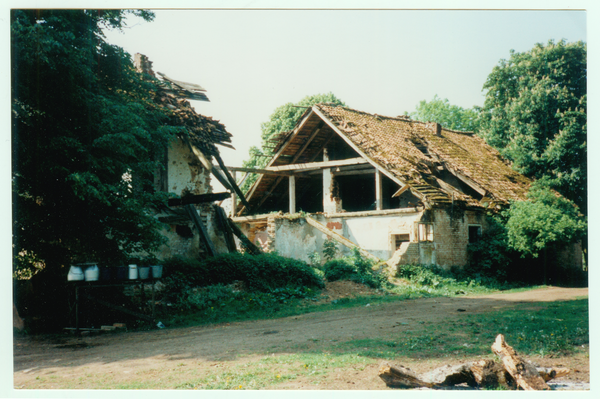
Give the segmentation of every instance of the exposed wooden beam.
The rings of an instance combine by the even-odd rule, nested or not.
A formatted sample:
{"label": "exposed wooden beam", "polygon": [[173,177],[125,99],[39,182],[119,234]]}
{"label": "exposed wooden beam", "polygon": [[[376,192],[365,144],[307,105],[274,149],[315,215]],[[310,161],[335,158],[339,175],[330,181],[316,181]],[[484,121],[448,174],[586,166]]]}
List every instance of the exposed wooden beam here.
{"label": "exposed wooden beam", "polygon": [[212,241],[209,236],[207,231],[198,214],[195,207],[192,205],[185,205],[185,208],[189,216],[195,225],[198,230],[201,239],[208,251],[210,256],[215,256],[217,253]]}
{"label": "exposed wooden beam", "polygon": [[372,165],[389,178],[400,186],[404,186],[406,184],[401,181],[395,176],[388,171],[382,168],[375,162],[361,149],[356,145],[331,121],[315,106],[313,106],[312,111],[316,114],[336,132],[347,144]]}
{"label": "exposed wooden beam", "polygon": [[212,202],[216,201],[220,201],[230,197],[232,195],[226,191],[222,193],[211,193],[196,195],[191,195],[181,198],[172,198],[168,200],[168,206],[181,206],[189,204],[195,204]]}
{"label": "exposed wooden beam", "polygon": [[470,187],[481,195],[486,197],[487,191],[487,190],[471,179],[451,167],[449,167],[447,163],[444,165],[449,172],[451,173]]}
{"label": "exposed wooden beam", "polygon": [[276,171],[256,168],[238,167],[227,166],[227,169],[234,172],[242,172],[260,174],[278,175],[283,176],[288,176],[292,174],[292,172]]}
{"label": "exposed wooden beam", "polygon": [[323,169],[342,166],[351,165],[367,164],[368,160],[359,157],[357,158],[353,158],[342,160],[336,160],[319,162],[315,162],[295,164],[284,165],[269,167],[266,168],[266,170],[279,171],[303,171]]}
{"label": "exposed wooden beam", "polygon": [[403,186],[392,195],[392,199],[393,198],[397,197],[403,194],[410,186],[407,184]]}
{"label": "exposed wooden beam", "polygon": [[238,186],[234,178],[231,176],[219,154],[215,154],[214,157],[217,161],[218,165],[219,165],[222,172],[224,173],[230,184],[230,185],[237,195],[242,203],[250,210],[250,206],[246,199],[244,195]]}

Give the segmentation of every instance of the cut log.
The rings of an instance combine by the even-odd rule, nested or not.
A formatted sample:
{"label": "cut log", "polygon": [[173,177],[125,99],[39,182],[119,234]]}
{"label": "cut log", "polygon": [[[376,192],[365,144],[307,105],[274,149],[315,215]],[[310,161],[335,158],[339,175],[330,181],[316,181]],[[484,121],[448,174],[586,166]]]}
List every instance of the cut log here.
{"label": "cut log", "polygon": [[456,365],[454,366],[448,365],[440,367],[428,373],[421,375],[420,379],[428,383],[432,383],[436,387],[445,387],[457,385],[465,383],[472,387],[478,386],[471,370],[472,363],[466,363],[464,364]]}
{"label": "cut log", "polygon": [[473,362],[470,369],[478,386],[489,389],[501,386],[510,389],[516,389],[516,384],[514,380],[503,366],[492,360],[482,360],[475,362]]}
{"label": "cut log", "polygon": [[504,367],[516,382],[518,386],[525,390],[549,390],[550,388],[532,364],[523,360],[516,352],[513,348],[506,343],[503,335],[499,334],[491,348],[493,352],[501,358],[503,363]]}
{"label": "cut log", "polygon": [[411,370],[399,365],[391,365],[387,363],[383,363],[380,367],[379,373],[379,377],[385,382],[387,386],[395,388],[420,388],[424,387],[429,388],[433,388],[434,384],[422,380]]}

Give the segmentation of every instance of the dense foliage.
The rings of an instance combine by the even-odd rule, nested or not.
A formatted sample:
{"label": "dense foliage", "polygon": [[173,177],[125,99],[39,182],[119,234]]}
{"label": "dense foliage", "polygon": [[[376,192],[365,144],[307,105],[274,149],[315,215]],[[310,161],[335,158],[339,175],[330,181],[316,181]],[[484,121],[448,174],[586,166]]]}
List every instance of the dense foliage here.
{"label": "dense foliage", "polygon": [[387,283],[387,278],[384,274],[380,274],[373,270],[374,263],[368,259],[364,258],[360,253],[357,248],[354,248],[351,256],[340,258],[332,259],[326,262],[323,266],[323,271],[326,279],[330,281],[347,280],[366,285],[373,288],[382,288]]}
{"label": "dense foliage", "polygon": [[230,253],[208,258],[202,261],[178,258],[172,258],[165,261],[165,266],[168,271],[167,281],[168,291],[178,295],[190,287],[202,287],[241,282],[247,290],[266,292],[275,289],[285,287],[305,287],[322,288],[324,284],[322,279],[315,269],[302,261],[283,257],[276,254],[267,254],[255,255],[236,253]]}
{"label": "dense foliage", "polygon": [[[261,168],[267,165],[270,158],[273,154],[272,149],[281,133],[287,132],[293,129],[299,119],[306,110],[306,108],[319,103],[331,103],[344,106],[345,104],[331,93],[308,96],[296,103],[287,103],[275,109],[269,120],[261,125],[262,134],[261,135],[262,142],[261,147],[252,146],[249,151],[250,158],[242,163],[244,167],[253,168]],[[257,174],[249,174],[241,186],[241,189],[246,193],[258,178]]]}
{"label": "dense foliage", "polygon": [[478,110],[474,108],[470,109],[466,109],[459,106],[450,104],[448,99],[442,99],[435,95],[433,99],[428,102],[424,100],[420,101],[416,108],[416,111],[409,114],[412,119],[424,122],[435,122],[439,123],[445,128],[462,131],[477,131],[479,125],[478,120]]}
{"label": "dense foliage", "polygon": [[511,51],[510,59],[500,61],[488,77],[484,87],[487,91],[485,102],[480,115],[481,127],[479,133],[490,145],[498,149],[502,155],[512,162],[515,169],[527,176],[537,179],[545,178],[560,193],[577,204],[583,213],[587,214],[587,150],[587,45],[582,42],[570,43],[549,41],[547,45],[537,44],[532,50],[521,53]]}
{"label": "dense foliage", "polygon": [[134,69],[130,55],[104,40],[103,29],[123,29],[127,14],[135,14],[151,22],[153,14],[145,11],[101,10],[13,10],[11,14],[12,78],[13,187],[15,252],[43,261],[48,266],[56,267],[80,260],[110,261],[132,252],[155,249],[161,242],[160,226],[148,211],[151,205],[164,200],[163,195],[152,191],[152,179],[155,168],[154,152],[164,149],[178,129],[167,124],[168,114],[153,103],[154,84],[142,78]]}
{"label": "dense foliage", "polygon": [[525,255],[536,257],[540,251],[552,245],[556,250],[567,244],[581,241],[587,233],[587,223],[581,216],[577,208],[572,202],[541,184],[534,184],[528,195],[531,201],[521,201],[513,203],[506,213],[508,219],[506,224],[508,243],[511,248]]}

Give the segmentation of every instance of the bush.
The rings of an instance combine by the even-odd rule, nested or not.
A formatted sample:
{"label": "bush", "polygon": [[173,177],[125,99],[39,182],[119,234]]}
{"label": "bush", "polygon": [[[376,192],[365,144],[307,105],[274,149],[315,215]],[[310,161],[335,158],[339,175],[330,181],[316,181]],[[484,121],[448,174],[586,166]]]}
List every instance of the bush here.
{"label": "bush", "polygon": [[230,284],[236,281],[243,281],[248,289],[266,292],[276,288],[287,287],[307,287],[320,288],[324,286],[322,279],[318,272],[303,261],[286,258],[275,254],[267,254],[255,255],[234,253],[215,256],[201,261],[178,258],[172,258],[165,261],[167,292],[174,301],[189,287],[201,287]]}
{"label": "bush", "polygon": [[324,263],[323,270],[325,277],[328,281],[347,280],[367,285],[372,288],[381,288],[387,283],[387,279],[382,275],[376,273],[372,270],[373,262],[364,258],[356,248],[354,248],[352,256],[339,259],[334,259]]}

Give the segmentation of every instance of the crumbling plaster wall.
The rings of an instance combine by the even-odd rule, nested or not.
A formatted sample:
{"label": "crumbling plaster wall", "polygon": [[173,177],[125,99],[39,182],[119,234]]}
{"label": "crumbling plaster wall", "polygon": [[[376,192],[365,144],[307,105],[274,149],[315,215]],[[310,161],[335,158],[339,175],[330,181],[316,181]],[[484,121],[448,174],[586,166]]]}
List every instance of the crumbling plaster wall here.
{"label": "crumbling plaster wall", "polygon": [[[394,255],[395,249],[394,235],[409,235],[410,242],[411,260],[418,256],[418,264],[434,264],[446,268],[465,265],[468,259],[467,248],[469,237],[469,226],[475,225],[481,226],[484,231],[487,227],[484,213],[469,211],[453,212],[449,209],[437,209],[426,212],[418,211],[387,215],[354,215],[350,213],[346,216],[327,217],[321,213],[311,216],[323,225],[348,239],[370,253],[383,260],[388,260]],[[252,237],[260,236],[265,248],[269,251],[276,251],[283,256],[309,261],[309,255],[316,252],[322,257],[323,245],[327,239],[326,235],[308,224],[303,218],[292,218],[287,215],[269,216],[267,226],[251,229],[251,223],[241,228]],[[432,223],[434,227],[433,242],[419,241],[418,226],[419,222]],[[350,250],[339,243],[340,256],[348,255]]]}
{"label": "crumbling plaster wall", "polygon": [[[198,159],[191,151],[186,143],[177,138],[168,148],[167,169],[167,182],[168,192],[181,196],[188,194],[204,194],[212,192],[210,181],[210,171],[204,168]],[[170,225],[168,229],[162,232],[168,241],[156,255],[164,259],[174,256],[180,256],[186,258],[197,258],[202,252],[203,247],[200,243],[199,234],[191,220],[183,223],[193,232],[193,237],[186,237],[176,233],[176,225]],[[224,237],[218,228],[215,211],[210,203],[197,206],[200,217],[218,253],[228,253]]]}

